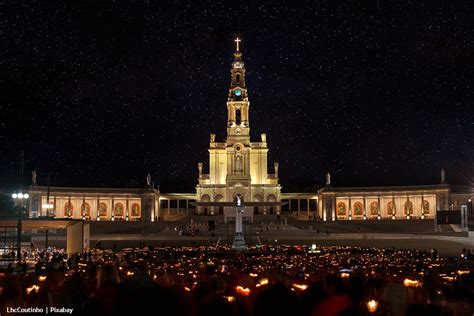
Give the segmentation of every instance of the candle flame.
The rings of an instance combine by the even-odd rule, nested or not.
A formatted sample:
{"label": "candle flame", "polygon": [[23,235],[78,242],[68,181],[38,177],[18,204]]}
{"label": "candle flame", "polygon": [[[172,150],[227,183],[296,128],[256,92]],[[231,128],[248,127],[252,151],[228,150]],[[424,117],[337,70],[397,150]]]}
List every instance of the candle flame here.
{"label": "candle flame", "polygon": [[39,287],[38,285],[34,285],[26,289],[27,294],[30,294],[33,290],[37,293],[39,291]]}
{"label": "candle flame", "polygon": [[378,306],[378,302],[374,300],[371,300],[367,302],[367,306],[368,310],[370,313],[374,313],[377,310]]}
{"label": "candle flame", "polygon": [[295,288],[302,291],[306,290],[309,287],[305,284],[298,284],[294,283],[293,286]]}
{"label": "candle flame", "polygon": [[244,296],[249,296],[251,291],[250,290],[249,288],[245,288],[241,286],[236,286],[236,292],[241,295]]}
{"label": "candle flame", "polygon": [[416,280],[412,280],[407,278],[403,281],[404,286],[409,287],[421,287],[422,285],[422,283]]}

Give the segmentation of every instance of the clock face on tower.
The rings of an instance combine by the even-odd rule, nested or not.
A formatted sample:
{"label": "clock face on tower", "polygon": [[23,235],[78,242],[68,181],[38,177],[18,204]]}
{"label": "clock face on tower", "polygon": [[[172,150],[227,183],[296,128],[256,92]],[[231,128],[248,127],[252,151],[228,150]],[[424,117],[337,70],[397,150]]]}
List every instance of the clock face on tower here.
{"label": "clock face on tower", "polygon": [[238,97],[241,96],[242,92],[240,89],[236,89],[234,92],[234,95]]}

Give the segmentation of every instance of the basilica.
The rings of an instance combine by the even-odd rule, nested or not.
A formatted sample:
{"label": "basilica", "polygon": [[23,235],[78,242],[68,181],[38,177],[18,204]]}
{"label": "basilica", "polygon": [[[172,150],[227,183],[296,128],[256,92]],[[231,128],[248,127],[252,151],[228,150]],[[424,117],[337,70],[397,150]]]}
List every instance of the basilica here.
{"label": "basilica", "polygon": [[469,188],[447,184],[444,170],[441,171],[440,182],[432,185],[414,186],[354,187],[337,187],[332,184],[330,174],[326,173],[326,185],[318,190],[310,193],[296,193],[282,192],[278,174],[279,165],[277,161],[269,165],[267,157],[270,145],[265,134],[261,134],[260,139],[254,141],[250,137],[250,105],[249,94],[245,79],[246,73],[243,55],[240,49],[240,41],[238,37],[235,41],[236,46],[230,71],[230,83],[226,105],[227,111],[227,137],[221,141],[217,140],[215,134],[211,133],[209,139],[209,163],[198,162],[196,191],[192,193],[164,193],[152,185],[151,178],[148,174],[144,187],[135,189],[60,187],[39,186],[36,182],[36,176],[32,176],[32,183],[29,189],[29,217],[77,218],[92,221],[169,221],[181,219],[188,215],[230,216],[234,212],[232,207],[237,194],[243,198],[245,216],[290,214],[301,220],[321,220],[326,221],[349,220],[389,220],[433,219],[438,210],[459,209],[461,205],[467,205],[471,213],[473,193]]}

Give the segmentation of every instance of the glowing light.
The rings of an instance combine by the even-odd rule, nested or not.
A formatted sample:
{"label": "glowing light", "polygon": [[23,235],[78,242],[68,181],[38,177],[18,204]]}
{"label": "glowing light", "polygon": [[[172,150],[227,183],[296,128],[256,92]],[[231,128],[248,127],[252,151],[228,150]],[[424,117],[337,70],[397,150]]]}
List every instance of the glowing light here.
{"label": "glowing light", "polygon": [[471,272],[467,270],[458,270],[457,273],[459,275],[468,274]]}
{"label": "glowing light", "polygon": [[133,276],[134,274],[135,273],[131,271],[127,271],[127,276]]}
{"label": "glowing light", "polygon": [[13,193],[12,196],[13,199],[15,199],[19,196],[15,193]]}
{"label": "glowing light", "polygon": [[23,196],[24,199],[28,199],[29,198],[29,194],[27,193],[26,192]]}
{"label": "glowing light", "polygon": [[54,207],[53,204],[47,203],[46,204],[42,204],[42,207],[45,209],[52,209]]}
{"label": "glowing light", "polygon": [[234,296],[224,296],[225,299],[230,303],[234,302],[236,299]]}
{"label": "glowing light", "polygon": [[259,282],[260,287],[261,286],[269,284],[269,279],[267,278],[263,278],[265,279],[261,279]]}
{"label": "glowing light", "polygon": [[350,274],[346,272],[342,273],[340,275],[341,278],[349,278]]}
{"label": "glowing light", "polygon": [[258,277],[258,274],[252,273],[250,273],[249,276],[252,277]]}
{"label": "glowing light", "polygon": [[39,276],[38,280],[40,281],[38,282],[44,282],[46,280],[47,276]]}
{"label": "glowing light", "polygon": [[298,284],[294,283],[292,286],[297,289],[301,291],[305,291],[308,287],[308,285],[304,284]]}
{"label": "glowing light", "polygon": [[371,300],[367,302],[367,308],[370,313],[372,313],[376,312],[376,311],[378,307],[378,302],[374,300]]}
{"label": "glowing light", "polygon": [[404,286],[409,287],[421,287],[422,285],[422,283],[416,280],[412,280],[407,278],[403,281]]}
{"label": "glowing light", "polygon": [[26,289],[27,294],[29,294],[33,291],[35,291],[36,294],[39,290],[39,286],[38,285],[34,285]]}
{"label": "glowing light", "polygon": [[24,196],[23,193],[18,193],[17,196],[19,199],[23,199]]}
{"label": "glowing light", "polygon": [[184,291],[185,290],[189,292],[192,290],[188,287],[184,287]]}
{"label": "glowing light", "polygon": [[243,296],[249,296],[251,292],[249,288],[245,288],[241,286],[236,286],[236,290],[237,294],[239,294]]}

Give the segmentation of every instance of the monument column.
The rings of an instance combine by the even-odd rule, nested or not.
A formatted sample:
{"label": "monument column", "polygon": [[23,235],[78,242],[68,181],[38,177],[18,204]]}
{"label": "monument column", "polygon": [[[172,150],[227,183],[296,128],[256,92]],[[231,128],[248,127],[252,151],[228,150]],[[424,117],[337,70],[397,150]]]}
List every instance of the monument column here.
{"label": "monument column", "polygon": [[244,212],[244,208],[242,198],[240,194],[236,194],[236,202],[235,211],[236,209],[235,230],[234,240],[233,242],[232,249],[240,251],[245,250],[247,249],[243,235],[242,213]]}

